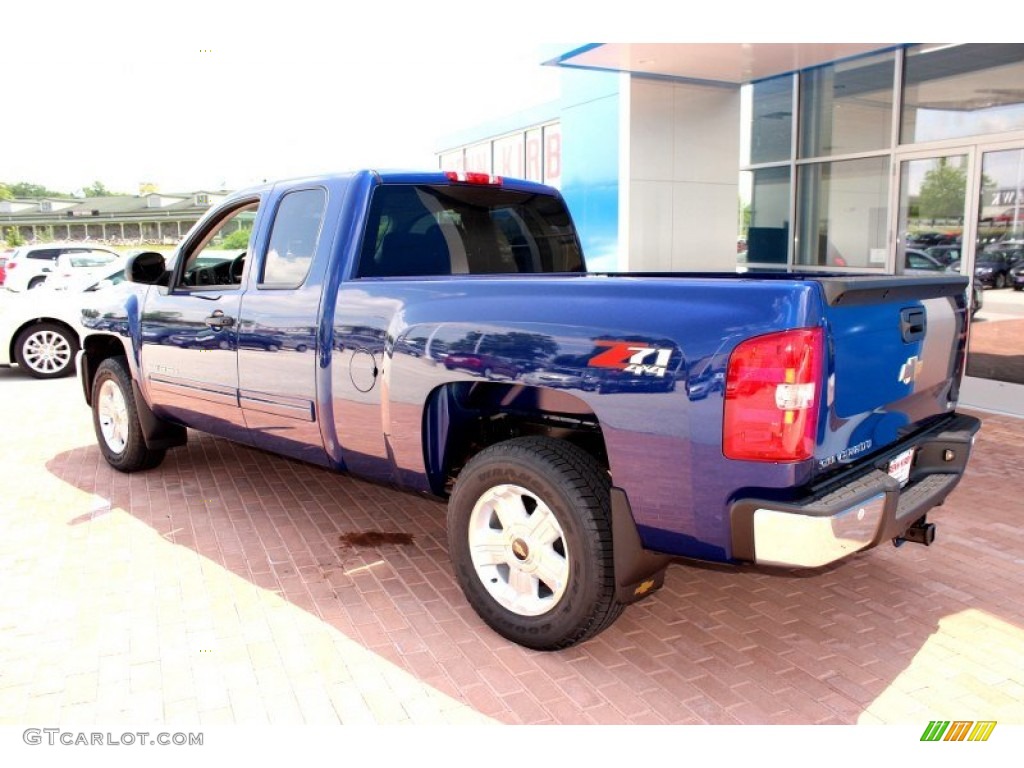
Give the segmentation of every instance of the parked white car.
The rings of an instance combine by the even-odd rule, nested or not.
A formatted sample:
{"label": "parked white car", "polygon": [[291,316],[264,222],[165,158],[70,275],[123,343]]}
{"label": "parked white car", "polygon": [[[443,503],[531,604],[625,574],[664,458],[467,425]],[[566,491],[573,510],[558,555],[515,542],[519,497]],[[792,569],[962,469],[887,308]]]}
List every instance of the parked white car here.
{"label": "parked white car", "polygon": [[95,292],[108,289],[125,281],[123,265],[119,262],[98,280],[77,283],[63,290],[42,289],[0,297],[0,366],[5,367],[16,364],[31,376],[44,379],[55,378],[72,374],[75,368],[75,358],[85,329],[81,324],[82,307],[90,303]]}
{"label": "parked white car", "polygon": [[18,247],[10,256],[5,267],[5,276],[4,287],[11,291],[19,292],[40,287],[58,270],[58,261],[63,254],[68,256],[64,263],[63,271],[68,273],[69,278],[77,269],[88,269],[101,268],[107,264],[123,264],[124,258],[120,253],[107,248],[79,243],[49,243],[42,245],[26,245]]}

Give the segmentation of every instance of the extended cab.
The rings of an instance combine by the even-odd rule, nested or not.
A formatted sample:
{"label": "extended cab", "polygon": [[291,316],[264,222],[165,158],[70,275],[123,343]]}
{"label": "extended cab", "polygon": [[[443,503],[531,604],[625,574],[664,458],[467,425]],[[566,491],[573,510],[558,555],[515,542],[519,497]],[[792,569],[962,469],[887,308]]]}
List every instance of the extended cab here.
{"label": "extended cab", "polygon": [[589,275],[571,218],[558,191],[539,185],[472,174],[362,172],[270,184],[238,193],[207,214],[182,241],[172,268],[157,253],[138,254],[128,265],[129,278],[143,287],[119,306],[90,308],[78,366],[102,453],[121,472],[152,468],[193,428],[415,492],[448,499],[449,552],[457,581],[480,616],[500,634],[530,647],[554,650],[587,639],[609,625],[627,604],[657,590],[672,556],[789,567],[818,567],[886,541],[931,543],[935,532],[927,511],[944,501],[962,477],[979,421],[955,411],[968,323],[965,279],[954,275],[910,277],[788,274]]}

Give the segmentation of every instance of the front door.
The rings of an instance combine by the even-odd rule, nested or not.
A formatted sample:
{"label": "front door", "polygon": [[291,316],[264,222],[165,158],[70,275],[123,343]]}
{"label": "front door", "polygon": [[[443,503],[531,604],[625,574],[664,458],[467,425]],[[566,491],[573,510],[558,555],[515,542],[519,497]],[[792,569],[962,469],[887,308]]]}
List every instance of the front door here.
{"label": "front door", "polygon": [[247,442],[249,435],[239,405],[237,355],[239,314],[247,250],[259,200],[246,201],[191,235],[181,247],[169,286],[152,289],[141,322],[141,371],[154,409],[204,431]]}

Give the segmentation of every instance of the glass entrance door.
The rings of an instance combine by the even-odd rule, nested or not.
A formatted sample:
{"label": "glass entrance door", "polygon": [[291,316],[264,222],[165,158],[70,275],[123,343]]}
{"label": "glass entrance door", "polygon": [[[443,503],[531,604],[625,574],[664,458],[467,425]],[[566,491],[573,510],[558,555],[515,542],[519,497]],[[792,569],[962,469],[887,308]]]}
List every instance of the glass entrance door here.
{"label": "glass entrance door", "polygon": [[904,159],[900,164],[900,176],[895,269],[896,273],[941,273],[957,266],[962,258],[964,227],[967,215],[969,168],[970,153]]}
{"label": "glass entrance door", "polygon": [[977,197],[974,209],[974,241],[973,258],[967,261],[976,285],[983,289],[983,307],[971,325],[963,400],[966,404],[1024,416],[1024,147],[988,148],[980,149],[979,176],[976,180]]}

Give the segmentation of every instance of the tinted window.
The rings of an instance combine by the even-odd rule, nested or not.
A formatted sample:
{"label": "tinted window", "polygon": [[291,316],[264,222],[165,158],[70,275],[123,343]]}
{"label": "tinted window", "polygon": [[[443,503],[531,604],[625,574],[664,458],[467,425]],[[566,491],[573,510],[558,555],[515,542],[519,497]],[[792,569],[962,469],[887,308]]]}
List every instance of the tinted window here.
{"label": "tinted window", "polygon": [[890,52],[881,55],[839,62],[808,71],[801,76],[800,139],[801,157],[848,154],[887,148],[891,145],[893,90],[895,55]]}
{"label": "tinted window", "polygon": [[793,93],[793,75],[788,75],[783,77],[756,83],[752,86],[752,113],[751,120],[747,127],[750,133],[749,147],[750,151],[749,163],[754,164],[787,160],[792,157]]}
{"label": "tinted window", "polygon": [[274,221],[260,285],[266,287],[294,288],[301,285],[309,271],[319,238],[326,202],[326,193],[321,189],[292,192],[282,198]]}
{"label": "tinted window", "polygon": [[798,234],[796,263],[803,265],[868,268],[884,267],[888,236],[889,157],[878,157],[828,163],[807,164],[799,167],[798,184]]}
{"label": "tinted window", "polygon": [[1019,86],[1024,75],[1024,45],[980,43],[956,45],[920,45],[908,49],[904,69],[904,104],[902,118],[901,141],[905,143],[941,140],[1024,129],[1024,93]]}
{"label": "tinted window", "polygon": [[31,259],[35,259],[55,261],[60,253],[60,249],[39,249],[28,253],[27,258]]}
{"label": "tinted window", "polygon": [[493,187],[382,185],[374,193],[360,260],[359,277],[374,277],[459,274],[494,274],[584,272],[583,260],[574,229],[565,206],[558,198],[511,191]]}

